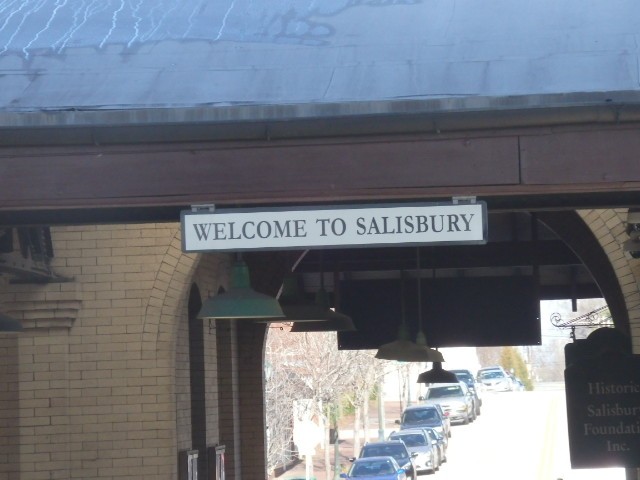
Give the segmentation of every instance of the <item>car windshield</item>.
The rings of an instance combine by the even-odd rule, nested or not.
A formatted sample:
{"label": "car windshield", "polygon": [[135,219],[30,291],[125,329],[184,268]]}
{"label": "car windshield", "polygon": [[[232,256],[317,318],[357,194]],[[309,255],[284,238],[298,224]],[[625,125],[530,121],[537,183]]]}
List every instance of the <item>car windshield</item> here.
{"label": "car windshield", "polygon": [[376,476],[379,475],[388,475],[395,472],[394,468],[391,462],[387,460],[376,460],[372,461],[360,461],[354,464],[349,475],[352,477]]}
{"label": "car windshield", "polygon": [[364,451],[362,456],[366,457],[379,456],[389,456],[393,457],[397,461],[402,464],[408,457],[408,453],[405,446],[401,444],[391,445],[377,445],[373,444],[364,447]]}
{"label": "car windshield", "polygon": [[422,409],[410,410],[406,411],[403,415],[403,424],[418,424],[424,422],[430,422],[439,420],[438,414],[434,408],[430,408],[428,409]]}
{"label": "car windshield", "polygon": [[395,440],[402,440],[407,447],[412,447],[423,446],[427,444],[424,435],[417,433],[415,434],[395,434],[390,437],[390,439]]}
{"label": "car windshield", "polygon": [[473,383],[473,378],[470,374],[464,373],[457,373],[455,374],[458,379],[467,383],[468,384]]}
{"label": "car windshield", "polygon": [[462,390],[460,386],[454,385],[455,386],[437,387],[431,387],[427,393],[426,399],[430,399],[461,396],[463,394]]}
{"label": "car windshield", "polygon": [[487,372],[482,372],[479,376],[483,379],[487,379],[504,378],[505,375],[502,372],[498,371],[489,371]]}

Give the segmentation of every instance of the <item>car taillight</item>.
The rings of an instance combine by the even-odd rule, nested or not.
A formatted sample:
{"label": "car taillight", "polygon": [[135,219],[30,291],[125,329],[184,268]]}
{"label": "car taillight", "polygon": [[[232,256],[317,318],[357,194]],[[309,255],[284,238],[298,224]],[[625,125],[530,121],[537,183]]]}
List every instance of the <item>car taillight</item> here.
{"label": "car taillight", "polygon": [[444,411],[444,416],[448,417],[450,414],[449,410],[448,412],[447,410],[445,413]]}

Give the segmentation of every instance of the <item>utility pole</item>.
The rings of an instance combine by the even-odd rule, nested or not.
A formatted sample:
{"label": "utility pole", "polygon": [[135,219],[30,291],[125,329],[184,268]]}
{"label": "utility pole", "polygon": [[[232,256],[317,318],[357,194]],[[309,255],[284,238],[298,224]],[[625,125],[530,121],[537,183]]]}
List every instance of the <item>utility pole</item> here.
{"label": "utility pole", "polygon": [[340,462],[339,434],[338,423],[338,419],[342,416],[341,407],[338,403],[338,405],[334,405],[335,412],[334,417],[334,427],[335,431],[334,442],[334,480],[340,480],[341,467]]}
{"label": "utility pole", "polygon": [[409,362],[406,366],[406,370],[405,371],[406,375],[407,395],[407,404],[406,402],[407,407],[411,406],[412,404],[412,399],[410,375],[411,375],[411,365]]}
{"label": "utility pole", "polygon": [[379,441],[384,441],[385,437],[385,426],[384,403],[384,392],[383,388],[384,384],[384,377],[380,376],[378,383],[378,427],[378,437]]}

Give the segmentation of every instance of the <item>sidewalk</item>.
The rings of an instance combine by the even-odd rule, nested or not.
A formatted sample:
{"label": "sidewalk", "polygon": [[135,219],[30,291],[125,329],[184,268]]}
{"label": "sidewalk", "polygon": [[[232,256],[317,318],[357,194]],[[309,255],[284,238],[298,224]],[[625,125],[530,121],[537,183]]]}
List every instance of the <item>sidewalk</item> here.
{"label": "sidewalk", "polygon": [[[344,416],[339,423],[339,442],[340,464],[342,468],[347,468],[350,464],[349,458],[357,456],[359,452],[353,452],[353,416]],[[400,419],[401,409],[400,401],[385,401],[384,417],[385,429],[385,438],[393,431],[399,429],[394,420]],[[324,458],[325,458],[325,449],[317,448],[312,460],[313,465],[311,475],[311,480],[333,480],[333,476],[326,477]],[[279,480],[305,480],[306,470],[305,459],[303,458],[294,466],[275,478]],[[369,441],[378,441],[379,428],[377,404],[373,401],[369,409]],[[329,455],[332,468],[331,476],[333,475],[334,451],[334,445],[329,445]],[[366,442],[362,435],[360,441],[361,446]]]}

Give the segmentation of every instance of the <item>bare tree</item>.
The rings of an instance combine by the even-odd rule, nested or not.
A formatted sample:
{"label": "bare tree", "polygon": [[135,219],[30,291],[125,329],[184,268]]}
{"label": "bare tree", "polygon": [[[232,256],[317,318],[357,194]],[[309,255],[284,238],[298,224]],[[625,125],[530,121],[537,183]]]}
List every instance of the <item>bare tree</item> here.
{"label": "bare tree", "polygon": [[[310,417],[318,418],[325,427],[325,445],[329,444],[331,412],[338,403],[350,384],[353,358],[358,354],[354,351],[338,351],[335,332],[292,333],[285,330],[271,329],[267,341],[266,360],[270,365],[271,371],[267,385],[267,423],[270,428],[268,458],[271,471],[282,463],[291,452],[287,445],[293,437],[286,428],[271,431],[271,425],[282,421],[281,415],[292,420],[288,424],[293,428],[292,414],[288,417],[286,412],[293,412],[293,401],[304,399],[310,400],[307,404],[312,411],[307,412]],[[331,478],[330,449],[325,448],[325,466],[327,478]],[[273,382],[273,378],[291,381],[290,385]],[[279,372],[286,369],[286,373]]]}
{"label": "bare tree", "polygon": [[265,400],[267,435],[267,467],[270,475],[278,468],[283,468],[293,461],[297,456],[293,442],[294,408],[295,401],[301,398],[306,398],[311,394],[304,380],[301,376],[296,366],[296,361],[289,349],[286,336],[288,333],[281,330],[272,329],[269,333],[265,354]]}

